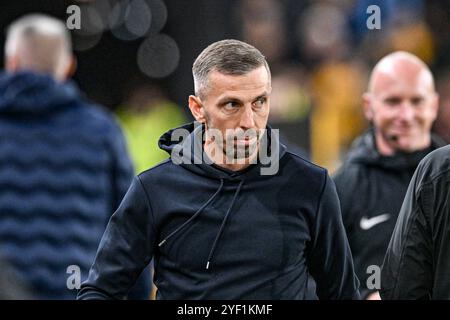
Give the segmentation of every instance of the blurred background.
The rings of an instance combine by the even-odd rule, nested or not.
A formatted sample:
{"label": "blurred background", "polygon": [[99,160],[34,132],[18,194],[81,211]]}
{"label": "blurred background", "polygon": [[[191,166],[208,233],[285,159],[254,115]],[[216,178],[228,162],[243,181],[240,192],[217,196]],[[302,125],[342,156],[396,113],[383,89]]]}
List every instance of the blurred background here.
{"label": "blurred background", "polygon": [[[70,15],[66,10],[71,5],[78,5],[81,10],[81,29],[71,31],[78,67],[74,80],[90,99],[114,111],[124,128],[137,171],[142,171],[166,157],[157,147],[158,137],[167,129],[192,120],[187,107],[187,96],[193,93],[191,66],[196,56],[210,43],[227,38],[241,39],[256,46],[267,58],[272,70],[273,97],[270,124],[281,131],[287,141],[307,152],[312,160],[332,171],[337,168],[352,140],[369,126],[361,112],[361,96],[366,88],[369,72],[377,60],[392,50],[407,50],[417,55],[429,64],[436,77],[437,89],[441,96],[440,115],[433,130],[450,143],[450,26],[450,1],[424,0],[324,0],[320,1],[282,0],[105,0],[82,1],[50,0],[18,1],[1,1],[0,7],[1,43],[4,44],[6,27],[16,18],[30,12],[46,13],[66,21]],[[381,30],[368,30],[366,23],[371,14],[366,12],[369,5],[378,5],[381,10]],[[0,50],[2,63],[4,52]]]}

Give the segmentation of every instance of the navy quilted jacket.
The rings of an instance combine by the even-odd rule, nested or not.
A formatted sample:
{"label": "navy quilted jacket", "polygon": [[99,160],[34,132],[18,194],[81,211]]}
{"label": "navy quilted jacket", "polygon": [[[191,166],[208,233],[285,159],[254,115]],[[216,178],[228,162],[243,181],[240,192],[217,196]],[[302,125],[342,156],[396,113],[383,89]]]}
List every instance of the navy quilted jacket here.
{"label": "navy quilted jacket", "polygon": [[[73,264],[81,269],[81,281],[86,277],[105,227],[110,217],[120,202],[132,179],[133,173],[121,131],[111,116],[106,112],[84,100],[75,86],[69,82],[58,84],[50,77],[24,72],[16,74],[0,74],[0,253],[11,262],[24,282],[29,285],[37,298],[46,299],[70,299],[75,297],[77,290],[69,290],[67,286],[68,277],[67,268]],[[70,278],[69,283],[76,284],[75,278]]]}

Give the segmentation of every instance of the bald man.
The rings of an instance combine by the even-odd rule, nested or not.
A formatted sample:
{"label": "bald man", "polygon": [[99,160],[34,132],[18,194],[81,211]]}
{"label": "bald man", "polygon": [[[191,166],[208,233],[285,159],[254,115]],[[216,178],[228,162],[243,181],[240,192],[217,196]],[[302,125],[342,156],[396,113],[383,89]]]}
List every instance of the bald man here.
{"label": "bald man", "polygon": [[[68,79],[74,70],[74,59],[72,55],[70,37],[64,23],[52,17],[38,14],[21,17],[8,27],[5,49],[5,71],[0,75],[0,255],[16,269],[20,282],[29,288],[33,297],[39,299],[74,299],[80,282],[86,277],[108,220],[121,201],[133,178],[133,168],[126,149],[123,134],[111,114],[86,100],[76,86]],[[141,287],[135,289],[133,298],[148,298],[150,286],[149,273],[145,272],[139,283]]]}
{"label": "bald man", "polygon": [[339,194],[344,223],[355,263],[355,269],[361,283],[361,296],[366,299],[379,299],[380,279],[380,268],[404,197],[409,183],[418,164],[427,154],[443,145],[442,141],[431,134],[431,128],[437,114],[438,106],[438,96],[435,91],[433,77],[428,67],[418,57],[406,52],[395,52],[386,56],[378,62],[371,73],[368,90],[363,96],[364,114],[371,124],[370,129],[355,140],[342,166],[333,177]]}

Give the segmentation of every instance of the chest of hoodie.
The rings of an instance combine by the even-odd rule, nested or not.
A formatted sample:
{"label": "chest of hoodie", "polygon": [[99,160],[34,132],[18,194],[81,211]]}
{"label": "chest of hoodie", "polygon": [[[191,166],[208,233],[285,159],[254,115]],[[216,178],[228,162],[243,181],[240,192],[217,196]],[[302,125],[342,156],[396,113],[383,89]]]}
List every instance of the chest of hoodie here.
{"label": "chest of hoodie", "polygon": [[[288,187],[280,179],[274,178],[269,181],[257,181],[245,182],[236,196],[239,181],[225,181],[223,188],[214,200],[188,225],[174,235],[163,246],[155,248],[155,255],[160,264],[200,272],[205,271],[209,260],[209,270],[217,274],[235,269],[247,274],[266,272],[279,272],[295,265],[305,264],[305,250],[310,239],[309,228],[309,212],[303,207],[301,202],[290,196],[285,194]],[[185,222],[217,191],[218,181],[203,183],[185,181],[173,197],[172,201],[165,197],[158,198],[157,204],[151,206],[155,212],[158,233],[157,238],[159,243]],[[168,184],[158,185],[158,193],[164,194],[164,188],[171,189]],[[233,203],[225,225],[220,230],[227,211]],[[214,249],[214,255],[210,257],[212,247],[219,232],[221,232]]]}

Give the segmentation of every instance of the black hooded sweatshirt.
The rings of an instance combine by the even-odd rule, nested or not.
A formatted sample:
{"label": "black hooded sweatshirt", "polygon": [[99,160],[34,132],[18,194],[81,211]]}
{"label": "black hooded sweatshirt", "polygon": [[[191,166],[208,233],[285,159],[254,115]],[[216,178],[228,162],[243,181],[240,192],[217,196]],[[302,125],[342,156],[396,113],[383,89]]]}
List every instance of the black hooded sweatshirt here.
{"label": "black hooded sweatshirt", "polygon": [[[262,161],[236,172],[196,161],[194,151],[191,157],[192,163],[175,164],[172,157],[136,177],[118,210],[113,215],[100,244],[98,252],[88,278],[82,285],[78,299],[92,299],[123,298],[144,266],[154,257],[154,281],[158,289],[157,299],[304,299],[307,291],[307,278],[310,273],[317,281],[318,297],[324,299],[359,299],[358,283],[340,213],[338,197],[333,183],[325,170],[287,151],[284,146],[273,140],[268,143],[271,149],[279,148],[279,169],[274,175],[261,175]],[[194,145],[202,142],[202,126],[184,125],[190,133],[181,143],[171,141],[172,129],[160,138],[160,147],[170,154],[176,146]]]}
{"label": "black hooded sweatshirt", "polygon": [[[407,188],[416,168],[421,160],[431,151],[443,145],[439,138],[433,136],[431,146],[427,149],[411,153],[405,153],[399,152],[392,156],[383,156],[377,151],[373,130],[368,130],[367,132],[355,140],[342,166],[333,177],[340,200],[344,224],[354,260],[355,269],[361,284],[361,297],[366,298],[370,293],[380,289],[380,270]],[[366,285],[369,279],[369,286]]]}

